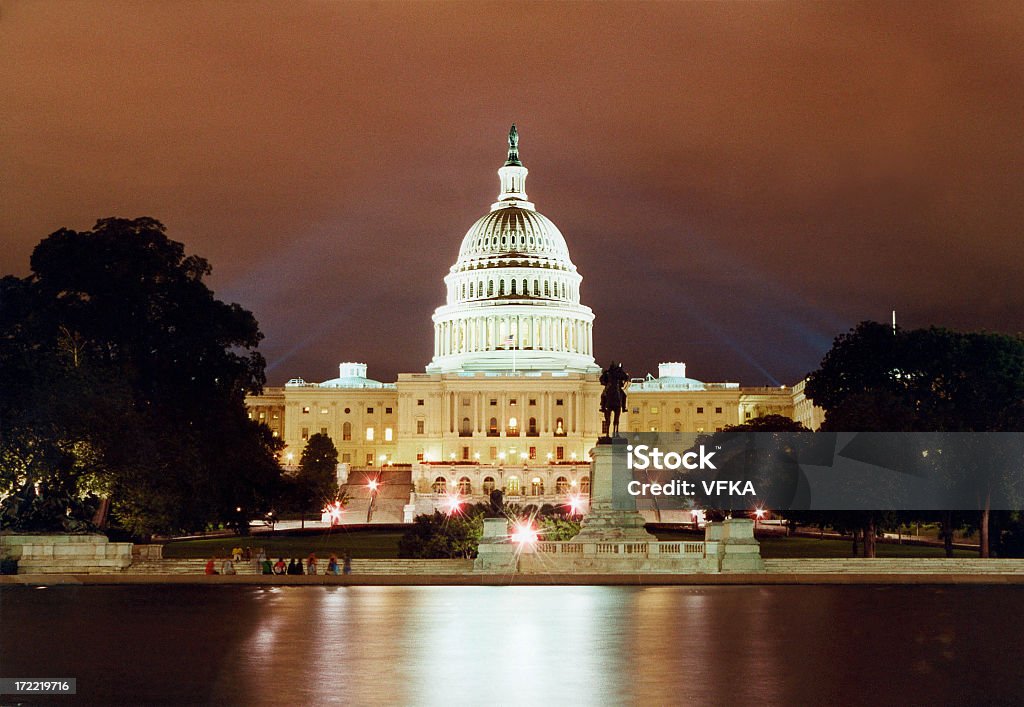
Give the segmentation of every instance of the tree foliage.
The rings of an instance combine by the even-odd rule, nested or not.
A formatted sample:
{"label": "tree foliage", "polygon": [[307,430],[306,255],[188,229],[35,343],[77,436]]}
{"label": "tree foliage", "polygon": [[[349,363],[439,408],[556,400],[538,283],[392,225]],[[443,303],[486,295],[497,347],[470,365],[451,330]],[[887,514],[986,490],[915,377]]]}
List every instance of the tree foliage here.
{"label": "tree foliage", "polygon": [[[30,259],[32,274],[25,278],[5,277],[0,284],[0,485],[3,501],[0,518],[5,526],[55,530],[88,521],[99,498],[110,497],[113,517],[135,534],[200,529],[213,522],[243,523],[248,514],[261,510],[276,491],[280,473],[275,454],[280,445],[265,427],[248,419],[244,402],[246,393],[259,393],[264,383],[264,361],[256,349],[262,336],[253,315],[238,305],[219,301],[204,281],[211,268],[203,258],[186,254],[183,245],[167,238],[163,224],[151,218],[125,219],[107,218],[88,231],[59,230],[39,243]],[[42,514],[30,510],[42,504],[49,509]]]}
{"label": "tree foliage", "polygon": [[338,452],[331,438],[327,434],[316,433],[309,438],[300,458],[299,470],[291,482],[290,504],[293,511],[310,512],[319,512],[326,503],[336,499],[338,492],[337,475]]}
{"label": "tree foliage", "polygon": [[[1024,337],[986,332],[958,332],[940,328],[901,330],[875,322],[865,322],[837,338],[818,369],[807,378],[806,396],[827,412],[822,430],[840,432],[985,432],[1024,431]],[[872,551],[875,530],[887,523],[921,518],[921,514],[905,513],[893,519],[893,514],[865,513],[844,515],[839,521],[861,525],[867,550]],[[946,541],[948,555],[952,553],[952,532],[966,523],[966,516],[951,511],[938,514]],[[982,556],[988,556],[988,512],[985,499],[980,499],[981,517],[975,524],[981,531],[980,549]]]}
{"label": "tree foliage", "polygon": [[398,551],[399,557],[427,559],[432,558],[472,558],[476,556],[479,543],[482,536],[484,514],[481,508],[474,507],[463,512],[447,515],[437,511],[429,515],[425,514],[416,516],[412,525],[399,541]]}

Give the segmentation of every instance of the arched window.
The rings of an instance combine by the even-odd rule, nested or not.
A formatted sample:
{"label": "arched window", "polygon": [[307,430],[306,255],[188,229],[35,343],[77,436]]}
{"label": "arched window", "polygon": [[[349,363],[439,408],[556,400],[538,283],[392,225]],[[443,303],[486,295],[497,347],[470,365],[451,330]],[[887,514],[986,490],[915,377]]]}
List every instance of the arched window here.
{"label": "arched window", "polygon": [[565,436],[566,432],[565,433],[563,418],[557,418],[555,425],[554,435],[559,436]]}
{"label": "arched window", "polygon": [[503,280],[499,281],[499,296],[501,296],[505,295],[505,282],[506,281]]}
{"label": "arched window", "polygon": [[543,479],[539,477],[533,477],[531,484],[531,495],[537,496],[544,494],[544,486]]}
{"label": "arched window", "polygon": [[569,482],[567,478],[563,476],[561,476],[556,479],[556,494],[562,495],[568,493],[569,489]]}
{"label": "arched window", "polygon": [[435,494],[442,494],[446,493],[447,489],[447,483],[444,477],[439,476],[435,480],[432,485],[432,489]]}
{"label": "arched window", "polygon": [[460,432],[460,436],[467,437],[472,436],[472,425],[469,417],[464,417],[461,422]]}
{"label": "arched window", "polygon": [[517,293],[517,282],[514,278],[511,282],[511,290],[510,294],[512,295],[516,295]]}
{"label": "arched window", "polygon": [[472,298],[474,297],[474,283],[470,283],[469,286],[469,297]]}
{"label": "arched window", "polygon": [[537,436],[538,432],[537,426],[537,422],[536,418],[531,417],[528,422],[528,430],[527,432],[528,436]]}
{"label": "arched window", "polygon": [[459,495],[467,496],[471,494],[471,482],[469,478],[464,476],[459,479],[458,486],[458,491]]}
{"label": "arched window", "polygon": [[465,299],[466,295],[466,285],[463,283],[461,286],[461,298]]}
{"label": "arched window", "polygon": [[488,436],[498,436],[498,423],[496,418],[492,417],[489,421],[488,430]]}
{"label": "arched window", "polygon": [[350,422],[346,422],[343,424],[342,437],[343,441],[351,441],[352,435],[352,427]]}
{"label": "arched window", "polygon": [[544,283],[544,294],[545,298],[550,296],[549,281],[545,280]]}
{"label": "arched window", "polygon": [[514,476],[509,476],[506,480],[505,494],[514,496],[519,495],[520,487],[518,478]]}
{"label": "arched window", "polygon": [[493,280],[489,280],[488,283],[487,292],[487,296],[493,296],[494,290],[494,284]]}
{"label": "arched window", "polygon": [[482,488],[484,495],[489,495],[494,491],[495,487],[495,481],[493,477],[487,475],[483,480]]}
{"label": "arched window", "polygon": [[581,494],[588,495],[590,494],[590,489],[591,483],[589,474],[580,479],[579,485]]}
{"label": "arched window", "polygon": [[533,292],[535,296],[540,296],[540,291],[539,282],[540,281],[535,279],[533,285]]}
{"label": "arched window", "polygon": [[677,433],[681,432],[681,425],[678,421],[673,424],[673,431]]}
{"label": "arched window", "polygon": [[522,279],[522,291],[523,295],[529,295],[528,282],[526,279]]}

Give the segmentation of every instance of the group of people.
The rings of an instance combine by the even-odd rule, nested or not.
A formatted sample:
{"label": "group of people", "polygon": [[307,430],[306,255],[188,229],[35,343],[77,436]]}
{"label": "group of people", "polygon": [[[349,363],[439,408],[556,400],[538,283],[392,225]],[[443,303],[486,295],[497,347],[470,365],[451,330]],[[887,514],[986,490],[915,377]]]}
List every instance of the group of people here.
{"label": "group of people", "polygon": [[[256,571],[264,575],[318,575],[318,562],[314,553],[310,554],[304,565],[301,559],[293,558],[286,564],[282,556],[273,564],[262,548],[258,548],[254,554],[250,548],[234,547],[231,552],[230,556],[223,560],[218,572],[216,557],[210,558],[205,567],[205,575],[232,575],[237,574],[234,562],[251,561]],[[325,569],[325,574],[351,574],[351,559],[348,553],[343,553],[341,562],[336,554],[331,554]]]}
{"label": "group of people", "polygon": [[[263,561],[262,573],[278,575],[318,575],[318,560],[313,552],[306,559],[304,567],[302,559],[292,558],[287,565],[282,556],[272,566],[268,560]],[[326,566],[325,574],[351,574],[351,559],[347,552],[343,554],[340,564],[337,554],[331,554]]]}

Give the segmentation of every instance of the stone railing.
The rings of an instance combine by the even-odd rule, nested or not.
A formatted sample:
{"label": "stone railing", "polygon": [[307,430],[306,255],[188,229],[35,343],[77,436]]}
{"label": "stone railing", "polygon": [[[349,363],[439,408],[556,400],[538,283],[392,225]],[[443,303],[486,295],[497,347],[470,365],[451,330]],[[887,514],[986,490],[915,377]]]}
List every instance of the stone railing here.
{"label": "stone railing", "polygon": [[537,543],[533,550],[538,553],[569,555],[605,555],[683,557],[705,557],[705,543],[696,541],[674,542],[600,542],[596,543],[576,542],[561,542],[546,541]]}

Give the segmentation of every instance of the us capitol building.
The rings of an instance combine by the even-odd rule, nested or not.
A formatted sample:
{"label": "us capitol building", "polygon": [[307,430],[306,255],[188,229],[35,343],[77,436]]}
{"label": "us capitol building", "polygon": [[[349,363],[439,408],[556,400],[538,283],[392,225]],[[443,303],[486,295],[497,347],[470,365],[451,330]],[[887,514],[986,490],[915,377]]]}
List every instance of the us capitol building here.
{"label": "us capitol building", "polygon": [[[456,261],[444,279],[447,301],[433,313],[434,352],[425,372],[400,374],[396,382],[384,383],[368,378],[366,363],[341,362],[338,377],[315,384],[296,378],[248,399],[250,413],[286,443],[282,459],[286,466],[296,465],[308,438],[317,432],[329,435],[339,450],[339,479],[352,485],[368,473],[401,472],[405,510],[401,521],[440,506],[447,493],[457,492],[475,502],[499,487],[509,500],[524,504],[565,503],[567,494],[589,492],[589,451],[601,434],[599,369],[593,351],[594,312],[581,302],[581,277],[571,259],[565,238],[554,223],[535,209],[524,188],[528,171],[518,156],[518,135],[513,124],[506,163],[498,170],[500,189],[496,203],[466,231]],[[710,432],[772,413],[792,417],[815,429],[822,413],[803,397],[803,382],[793,387],[743,387],[736,383],[710,383],[688,378],[685,363],[662,363],[657,375],[632,380],[628,390],[628,408],[621,420],[622,431]]]}

